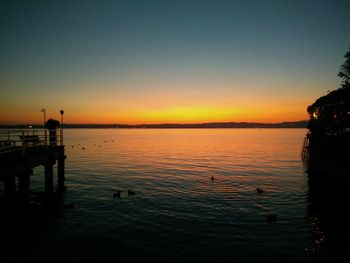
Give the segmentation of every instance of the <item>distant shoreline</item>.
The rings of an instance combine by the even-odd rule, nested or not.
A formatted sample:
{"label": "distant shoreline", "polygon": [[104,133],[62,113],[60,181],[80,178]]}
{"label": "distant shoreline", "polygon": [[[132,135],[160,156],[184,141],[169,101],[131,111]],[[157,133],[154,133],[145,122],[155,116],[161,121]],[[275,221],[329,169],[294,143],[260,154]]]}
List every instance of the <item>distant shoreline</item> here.
{"label": "distant shoreline", "polygon": [[[304,121],[291,122],[269,123],[242,122],[215,122],[211,123],[189,124],[163,123],[164,124],[139,124],[135,125],[123,124],[64,124],[63,127],[72,129],[77,128],[109,128],[132,129],[189,129],[212,128],[307,128],[308,121],[304,120]],[[30,126],[33,128],[43,128],[43,125],[38,125],[22,124],[20,125],[0,125],[0,129],[26,128]]]}

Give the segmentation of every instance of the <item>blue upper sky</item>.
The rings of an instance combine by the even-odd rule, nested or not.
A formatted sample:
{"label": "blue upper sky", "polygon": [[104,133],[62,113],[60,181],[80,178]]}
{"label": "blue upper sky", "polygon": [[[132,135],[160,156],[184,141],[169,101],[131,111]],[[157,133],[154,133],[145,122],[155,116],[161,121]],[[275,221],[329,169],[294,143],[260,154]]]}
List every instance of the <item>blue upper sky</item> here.
{"label": "blue upper sky", "polygon": [[[267,117],[271,103],[265,96],[270,95],[276,100],[293,96],[305,105],[301,106],[295,101],[287,101],[292,104],[285,112],[299,117],[308,104],[328,90],[338,88],[337,73],[350,42],[350,1],[335,0],[323,1],[226,1],[222,0],[202,1],[157,0],[99,1],[0,1],[0,108],[1,112],[12,112],[18,114],[33,107],[66,107],[75,117],[72,121],[85,114],[92,114],[83,107],[91,107],[94,101],[102,107],[98,116],[108,115],[113,122],[138,122],[147,119],[147,112],[155,112],[157,107],[166,114],[159,121],[167,121],[166,112],[180,108],[185,109],[193,107],[212,109],[224,103],[225,112],[230,111],[229,98],[249,120],[253,120],[254,107],[251,98],[255,96],[261,108],[265,105]],[[21,122],[26,117],[19,118],[9,115],[0,117],[0,122]],[[231,120],[239,119],[232,109]],[[180,99],[188,95],[188,100]],[[271,114],[277,113],[271,109]]]}

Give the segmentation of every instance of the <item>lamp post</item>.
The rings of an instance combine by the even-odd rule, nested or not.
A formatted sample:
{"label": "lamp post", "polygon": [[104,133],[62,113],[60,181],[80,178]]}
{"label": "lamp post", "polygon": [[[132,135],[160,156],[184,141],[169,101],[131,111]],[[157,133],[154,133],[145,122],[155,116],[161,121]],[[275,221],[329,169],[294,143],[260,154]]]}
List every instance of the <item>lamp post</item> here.
{"label": "lamp post", "polygon": [[60,110],[61,120],[61,145],[63,145],[63,119],[64,111],[62,110]]}
{"label": "lamp post", "polygon": [[46,110],[47,109],[43,108],[42,107],[41,112],[45,113],[44,114],[44,125],[45,127],[46,119]]}
{"label": "lamp post", "polygon": [[45,141],[45,146],[47,143],[47,136],[46,121],[46,110],[47,109],[43,108],[42,107],[41,112],[45,113],[44,114],[44,127]]}

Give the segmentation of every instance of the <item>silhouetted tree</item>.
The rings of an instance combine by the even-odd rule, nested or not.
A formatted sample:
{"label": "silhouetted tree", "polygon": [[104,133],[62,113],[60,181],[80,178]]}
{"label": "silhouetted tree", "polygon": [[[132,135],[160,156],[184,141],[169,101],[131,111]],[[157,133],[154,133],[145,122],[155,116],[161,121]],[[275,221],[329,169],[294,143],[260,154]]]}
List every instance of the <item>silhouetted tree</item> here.
{"label": "silhouetted tree", "polygon": [[53,119],[49,119],[45,124],[46,128],[50,130],[55,130],[60,124],[61,123],[57,120]]}
{"label": "silhouetted tree", "polygon": [[345,54],[344,58],[346,58],[346,60],[342,65],[338,74],[339,77],[342,78],[342,87],[345,88],[350,88],[350,45],[349,47],[349,51]]}
{"label": "silhouetted tree", "polygon": [[341,135],[350,133],[350,60],[350,46],[348,51],[345,56],[346,60],[342,65],[338,76],[342,78],[342,87],[333,91],[326,95],[319,98],[311,105],[307,109],[310,116],[308,127],[314,137],[333,135]]}

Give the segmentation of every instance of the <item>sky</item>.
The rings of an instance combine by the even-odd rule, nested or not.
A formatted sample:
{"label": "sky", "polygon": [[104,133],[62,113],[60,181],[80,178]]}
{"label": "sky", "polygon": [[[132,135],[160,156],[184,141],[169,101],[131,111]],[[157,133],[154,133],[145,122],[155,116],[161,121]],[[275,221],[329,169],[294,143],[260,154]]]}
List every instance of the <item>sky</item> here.
{"label": "sky", "polygon": [[319,97],[339,87],[340,81],[337,74],[350,44],[350,0],[311,1],[305,0],[249,0],[245,1],[225,0],[192,0],[59,1],[32,1],[0,0],[0,124],[43,124],[43,113],[40,109],[45,108],[47,118],[60,119],[59,110],[64,109],[64,123],[108,123],[131,124],[154,123],[193,123],[230,121],[267,122],[296,121],[308,119],[306,108]]}

